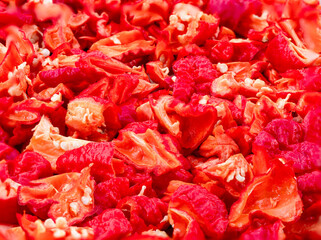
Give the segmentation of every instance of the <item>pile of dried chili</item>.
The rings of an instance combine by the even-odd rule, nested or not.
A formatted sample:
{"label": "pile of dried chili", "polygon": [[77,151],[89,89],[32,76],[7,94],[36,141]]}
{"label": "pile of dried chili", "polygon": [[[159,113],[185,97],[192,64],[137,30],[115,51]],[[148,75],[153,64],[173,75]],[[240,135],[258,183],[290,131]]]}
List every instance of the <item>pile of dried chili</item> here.
{"label": "pile of dried chili", "polygon": [[166,240],[239,239],[244,240],[321,239],[321,8],[317,0],[27,0],[1,0],[0,5],[0,240],[87,239]]}

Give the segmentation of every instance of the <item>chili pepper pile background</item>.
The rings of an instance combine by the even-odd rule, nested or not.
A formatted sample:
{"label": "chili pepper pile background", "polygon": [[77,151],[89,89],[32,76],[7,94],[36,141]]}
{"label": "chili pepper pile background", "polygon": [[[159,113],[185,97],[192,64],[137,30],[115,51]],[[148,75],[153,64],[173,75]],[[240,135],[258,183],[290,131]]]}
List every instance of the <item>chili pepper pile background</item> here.
{"label": "chili pepper pile background", "polygon": [[317,1],[289,0],[138,0],[134,1],[108,0],[5,0],[0,3],[0,239],[125,239],[129,240],[140,239],[260,239],[321,239],[321,56],[321,9]]}

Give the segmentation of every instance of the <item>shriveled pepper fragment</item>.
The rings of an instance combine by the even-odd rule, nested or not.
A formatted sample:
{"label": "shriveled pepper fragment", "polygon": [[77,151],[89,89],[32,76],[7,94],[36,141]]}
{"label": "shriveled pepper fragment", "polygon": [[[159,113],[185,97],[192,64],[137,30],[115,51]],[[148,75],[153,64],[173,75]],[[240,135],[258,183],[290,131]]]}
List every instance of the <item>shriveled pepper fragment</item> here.
{"label": "shriveled pepper fragment", "polygon": [[115,176],[115,167],[113,164],[113,159],[114,147],[112,143],[106,142],[97,143],[93,142],[87,144],[84,146],[71,150],[67,151],[58,158],[56,162],[57,170],[58,173],[76,172],[80,172],[83,168],[87,167],[92,163],[91,172],[92,176],[99,182],[103,181]]}
{"label": "shriveled pepper fragment", "polygon": [[52,169],[49,161],[47,160],[38,153],[30,151],[25,151],[16,158],[13,163],[13,168],[10,174],[11,174],[11,178],[15,180],[17,182],[23,184],[27,184],[29,181],[38,179],[48,177],[52,175]]}
{"label": "shriveled pepper fragment", "polygon": [[178,209],[176,208],[170,208],[169,211],[169,220],[174,229],[173,234],[173,239],[188,239],[195,240],[197,239],[204,240],[205,238],[204,234],[196,220],[186,212]]}
{"label": "shriveled pepper fragment", "polygon": [[49,218],[44,221],[35,217],[30,215],[25,214],[19,216],[19,222],[27,238],[28,239],[37,240],[46,239],[51,240],[68,238],[73,239],[83,239],[94,240],[94,233],[93,228],[87,227],[68,226],[62,218],[58,220],[54,221],[53,219]]}
{"label": "shriveled pepper fragment", "polygon": [[70,137],[66,137],[59,134],[59,129],[53,126],[48,118],[44,116],[36,127],[35,127],[33,136],[30,141],[29,145],[26,148],[26,150],[31,150],[39,153],[47,159],[50,163],[53,170],[56,170],[56,162],[58,157],[67,151],[73,149],[86,145],[90,141],[87,141]]}
{"label": "shriveled pepper fragment", "polygon": [[127,197],[123,199],[117,204],[117,208],[123,211],[124,215],[128,217],[131,224],[134,230],[134,231],[141,232],[150,229],[154,227],[161,226],[164,218],[167,212],[167,204],[163,202],[157,198],[150,198],[143,196],[135,196]]}
{"label": "shriveled pepper fragment", "polygon": [[307,49],[302,48],[294,45],[284,34],[280,33],[271,41],[269,43],[265,54],[268,59],[272,64],[275,69],[281,72],[284,72],[289,69],[297,69],[309,66],[319,57],[319,54]]}
{"label": "shriveled pepper fragment", "polygon": [[0,216],[0,223],[10,224],[14,224],[17,223],[16,212],[17,214],[18,204],[17,193],[18,187],[21,185],[8,178],[7,179],[3,181],[0,178],[0,210],[2,214]]}
{"label": "shriveled pepper fragment", "polygon": [[84,218],[93,213],[94,205],[94,197],[93,195],[95,182],[91,178],[90,171],[90,167],[82,169],[81,173],[69,173],[57,175],[47,178],[30,181],[28,186],[21,186],[18,191],[18,200],[20,205],[27,206],[33,213],[42,218],[46,218],[49,217],[56,221],[59,217],[63,217],[68,224],[71,225],[83,221]]}
{"label": "shriveled pepper fragment", "polygon": [[234,228],[243,228],[249,224],[249,214],[253,213],[256,211],[261,211],[270,216],[278,218],[284,222],[291,222],[297,219],[302,213],[302,207],[303,205],[300,196],[298,192],[296,180],[293,172],[291,168],[282,164],[282,163],[276,161],[274,166],[265,174],[254,178],[252,182],[248,184],[244,191],[241,194],[239,199],[231,206],[229,218],[229,225]]}
{"label": "shriveled pepper fragment", "polygon": [[114,136],[115,132],[120,126],[119,120],[117,115],[120,110],[116,105],[109,101],[101,98],[95,97],[79,97],[81,98],[76,98],[69,102],[67,109],[66,124],[72,132],[73,131],[81,137],[86,139],[99,139],[99,138],[108,140]]}
{"label": "shriveled pepper fragment", "polygon": [[146,40],[141,32],[137,30],[132,30],[130,31],[125,31],[117,33],[112,36],[98,41],[93,44],[90,49],[94,51],[97,50],[105,54],[105,55],[121,61],[123,62],[127,62],[144,56],[145,57],[152,54],[155,50],[154,41],[152,40]]}
{"label": "shriveled pepper fragment", "polygon": [[126,218],[122,211],[118,209],[108,209],[88,222],[88,225],[94,229],[94,233],[95,239],[107,240],[108,239],[119,239],[128,235],[132,231],[132,227],[130,223]]}
{"label": "shriveled pepper fragment", "polygon": [[163,95],[156,99],[150,98],[150,103],[156,117],[159,121],[162,126],[166,128],[169,133],[178,139],[182,147],[188,149],[192,150],[199,146],[203,140],[207,138],[211,132],[217,119],[216,110],[212,106],[208,106],[199,104],[197,100],[192,102],[188,104],[181,102],[170,96]]}
{"label": "shriveled pepper fragment", "polygon": [[230,192],[233,196],[238,197],[245,187],[251,182],[253,178],[253,174],[251,165],[245,159],[242,154],[237,154],[228,158],[225,162],[219,163],[216,161],[209,161],[199,165],[195,168],[201,170],[207,175],[211,178],[215,179],[219,179],[223,184],[229,193]]}
{"label": "shriveled pepper fragment", "polygon": [[215,195],[207,191],[206,189],[196,185],[187,185],[183,184],[173,194],[169,203],[169,212],[172,209],[176,209],[187,212],[191,217],[195,218],[200,227],[204,232],[205,236],[220,239],[223,235],[226,229],[228,224],[227,215],[227,211],[224,203]]}
{"label": "shriveled pepper fragment", "polygon": [[126,156],[127,162],[134,165],[137,169],[143,169],[148,172],[153,172],[157,176],[182,167],[182,164],[176,155],[169,151],[165,144],[161,134],[154,130],[147,129],[145,133],[140,133],[136,134],[131,131],[126,131],[122,132],[122,138],[114,141],[115,147],[117,151]]}

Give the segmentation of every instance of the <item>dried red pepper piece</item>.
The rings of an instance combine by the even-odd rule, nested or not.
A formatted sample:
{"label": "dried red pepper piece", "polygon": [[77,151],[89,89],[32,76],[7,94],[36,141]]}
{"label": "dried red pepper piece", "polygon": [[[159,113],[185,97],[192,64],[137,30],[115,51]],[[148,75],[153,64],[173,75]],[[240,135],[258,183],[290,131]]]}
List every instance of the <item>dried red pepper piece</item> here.
{"label": "dried red pepper piece", "polygon": [[0,223],[11,224],[16,224],[17,222],[16,214],[18,209],[17,192],[19,185],[19,184],[8,178],[7,179],[2,181],[0,178],[0,182],[0,210],[2,213],[0,216]]}
{"label": "dried red pepper piece", "polygon": [[297,219],[301,214],[303,205],[298,192],[296,180],[293,172],[291,168],[282,164],[281,162],[276,161],[274,166],[265,174],[254,178],[252,182],[248,184],[244,191],[241,194],[239,199],[231,206],[229,218],[229,225],[234,228],[245,228],[249,223],[249,214],[260,211],[270,216],[278,218],[284,222],[291,222]]}
{"label": "dried red pepper piece", "polygon": [[226,229],[228,224],[227,216],[227,211],[224,203],[215,195],[207,191],[206,189],[196,185],[182,185],[174,192],[171,198],[169,205],[169,209],[176,209],[180,210],[185,211],[197,221],[205,235],[205,236],[220,239],[223,235],[223,234]]}
{"label": "dried red pepper piece", "polygon": [[305,140],[308,141],[318,144],[320,144],[321,138],[320,128],[321,126],[321,107],[320,107],[310,111],[305,117],[303,123],[305,130]]}
{"label": "dried red pepper piece", "polygon": [[313,143],[305,141],[304,142],[292,145],[289,150],[290,151],[284,151],[281,155],[286,161],[292,164],[293,164],[293,170],[297,173],[307,172],[321,167],[321,149],[320,145]]}
{"label": "dried red pepper piece", "polygon": [[128,62],[137,58],[146,57],[151,54],[155,51],[154,40],[146,40],[141,32],[137,30],[132,30],[130,31],[123,31],[113,35],[113,36],[100,40],[96,42],[91,46],[90,50],[94,51],[97,50],[103,53],[107,56],[118,60],[122,62]]}
{"label": "dried red pepper piece", "polygon": [[169,133],[178,139],[182,147],[192,150],[199,146],[204,139],[206,139],[212,130],[216,121],[216,113],[215,109],[210,106],[202,105],[198,103],[199,98],[197,98],[192,102],[188,104],[181,102],[170,96],[166,96],[162,95],[157,99],[150,98],[150,103],[156,117],[162,126],[166,128]]}
{"label": "dried red pepper piece", "polygon": [[21,206],[26,206],[37,216],[44,219],[49,217],[56,221],[60,217],[65,218],[66,224],[71,225],[83,221],[85,217],[89,216],[93,213],[94,205],[94,195],[93,197],[95,181],[91,179],[90,168],[88,167],[83,169],[81,173],[69,173],[57,175],[47,178],[30,181],[28,185],[19,187],[18,192],[18,201]]}
{"label": "dried red pepper piece", "polygon": [[60,46],[61,44],[68,43],[72,45],[72,48],[78,48],[79,44],[77,40],[74,36],[72,31],[69,27],[65,26],[63,27],[59,25],[55,25],[46,29],[43,37],[46,45],[50,50],[53,50]]}
{"label": "dried red pepper piece", "polygon": [[173,92],[174,97],[186,102],[190,99],[191,95],[195,92],[196,85],[208,82],[212,82],[219,74],[213,66],[209,60],[209,59],[204,56],[189,56],[179,60],[173,64],[173,70],[177,78],[174,83]]}
{"label": "dried red pepper piece", "polygon": [[53,170],[56,171],[56,164],[57,158],[67,151],[73,149],[78,148],[90,142],[88,141],[64,136],[59,134],[59,129],[53,126],[49,118],[44,116],[41,119],[38,125],[34,128],[34,132],[32,137],[30,140],[29,145],[26,146],[25,150],[31,150],[35,152],[39,153],[49,161]]}
{"label": "dried red pepper piece", "polygon": [[30,215],[25,214],[23,215],[19,215],[19,222],[27,238],[28,239],[37,240],[46,239],[51,240],[68,238],[77,239],[77,238],[90,240],[94,239],[94,232],[92,228],[86,227],[69,226],[61,219],[55,222],[51,218],[44,221],[40,220],[35,217]]}
{"label": "dried red pepper piece", "polygon": [[94,229],[95,239],[119,239],[128,235],[132,231],[132,227],[130,223],[126,218],[124,214],[121,210],[117,209],[108,209],[88,222],[88,225]]}
{"label": "dried red pepper piece", "polygon": [[234,154],[239,152],[239,148],[232,138],[225,134],[223,129],[222,126],[217,126],[213,131],[214,135],[210,135],[201,145],[199,148],[199,154],[204,157],[212,157],[216,156],[223,160],[227,159]]}
{"label": "dried red pepper piece", "polygon": [[109,57],[98,51],[93,51],[89,53],[85,53],[81,54],[79,60],[75,63],[76,67],[80,69],[82,73],[86,74],[86,76],[90,76],[93,79],[97,80],[103,77],[116,75],[130,72],[130,73],[139,75],[142,73],[137,70],[133,69],[121,62],[115,59]]}
{"label": "dried red pepper piece", "polygon": [[116,150],[125,156],[125,160],[128,164],[132,164],[138,169],[142,169],[148,172],[153,172],[157,176],[161,175],[170,171],[175,170],[183,166],[180,160],[174,153],[170,152],[168,148],[164,145],[164,141],[161,134],[154,130],[147,129],[145,133],[140,133],[136,134],[130,131],[124,131],[121,135],[121,139],[117,140],[114,140]]}
{"label": "dried red pepper piece", "polygon": [[104,182],[99,183],[95,188],[94,194],[96,207],[103,209],[103,210],[116,207],[117,203],[124,197],[128,195],[129,189],[129,181],[127,178],[121,177],[117,177],[119,178],[112,178]]}
{"label": "dried red pepper piece", "polygon": [[57,173],[76,172],[80,172],[83,168],[87,167],[92,163],[91,172],[92,176],[99,182],[103,181],[115,176],[115,171],[113,165],[113,159],[114,147],[112,143],[105,142],[99,143],[94,142],[73,150],[67,151],[57,159]]}
{"label": "dried red pepper piece", "polygon": [[223,184],[228,192],[235,197],[239,197],[244,188],[251,182],[253,178],[253,174],[251,165],[245,159],[242,154],[237,154],[228,158],[226,161],[222,162],[215,160],[210,160],[202,164],[197,165],[196,168],[200,170],[214,180],[217,179]]}
{"label": "dried red pepper piece", "polygon": [[281,72],[284,72],[289,69],[297,69],[309,66],[320,56],[313,51],[296,46],[292,43],[290,41],[284,34],[280,33],[272,40],[269,43],[265,53],[267,58],[272,64],[275,69]]}
{"label": "dried red pepper piece", "polygon": [[300,219],[293,224],[288,226],[285,230],[286,234],[289,239],[317,239],[321,236],[319,231],[320,227],[318,220],[321,214],[320,210],[321,202],[321,201],[319,201],[314,204],[305,210]]}
{"label": "dried red pepper piece", "polygon": [[52,169],[49,161],[47,160],[38,153],[30,151],[26,151],[22,153],[14,160],[13,164],[13,168],[10,172],[11,178],[15,181],[21,184],[27,184],[29,181],[38,179],[48,177],[52,175]]}
{"label": "dried red pepper piece", "polygon": [[193,217],[188,214],[188,212],[183,211],[176,208],[170,208],[169,211],[169,220],[174,229],[173,232],[173,239],[188,239],[195,240],[197,239],[204,240],[205,238],[204,234],[197,221]]}
{"label": "dried red pepper piece", "polygon": [[296,144],[303,141],[304,133],[302,126],[298,123],[292,120],[284,119],[273,119],[263,130],[269,133],[276,139],[279,144],[280,149],[286,149],[289,145]]}
{"label": "dried red pepper piece", "polygon": [[320,170],[316,170],[309,173],[305,173],[305,174],[299,176],[297,180],[298,184],[298,188],[301,189],[299,190],[305,193],[308,192],[308,193],[315,192],[321,193],[321,187],[320,182],[321,176],[321,172]]}
{"label": "dried red pepper piece", "polygon": [[218,14],[223,25],[232,28],[233,30],[240,31],[238,26],[241,21],[245,21],[249,18],[251,14],[259,14],[261,11],[262,4],[259,0],[255,0],[239,1],[241,0],[234,1],[230,1],[232,0],[226,1],[222,0],[220,1],[216,1],[210,0],[207,6],[206,11],[210,13],[214,13]]}
{"label": "dried red pepper piece", "polygon": [[8,49],[4,58],[1,62],[0,67],[0,73],[1,79],[6,79],[9,73],[10,71],[11,73],[14,69],[14,68],[23,63],[23,61],[20,55],[16,45],[12,42],[8,47]]}
{"label": "dried red pepper piece", "polygon": [[250,215],[250,227],[243,233],[239,239],[243,240],[258,239],[266,239],[281,240],[286,239],[286,234],[285,236],[284,230],[285,226],[283,224],[279,219],[268,216],[267,216],[261,212],[256,212]]}
{"label": "dried red pepper piece", "polygon": [[163,27],[166,23],[166,18],[167,20],[170,4],[170,3],[164,0],[156,0],[150,1],[142,0],[134,3],[128,2],[122,5],[122,20],[128,24],[136,26],[142,26],[142,27],[157,23]]}
{"label": "dried red pepper piece", "polygon": [[120,110],[115,104],[110,101],[97,97],[80,97],[74,99],[70,101],[67,107],[67,111],[66,118],[65,122],[69,129],[75,135],[85,139],[93,140],[97,140],[102,139],[108,140],[113,138],[115,134],[117,129],[120,128],[120,124],[118,114]]}
{"label": "dried red pepper piece", "polygon": [[167,212],[167,204],[163,202],[157,198],[149,198],[143,195],[139,196],[140,195],[136,196],[126,197],[117,203],[117,208],[121,210],[129,220],[135,232],[141,232],[162,225],[163,220]]}

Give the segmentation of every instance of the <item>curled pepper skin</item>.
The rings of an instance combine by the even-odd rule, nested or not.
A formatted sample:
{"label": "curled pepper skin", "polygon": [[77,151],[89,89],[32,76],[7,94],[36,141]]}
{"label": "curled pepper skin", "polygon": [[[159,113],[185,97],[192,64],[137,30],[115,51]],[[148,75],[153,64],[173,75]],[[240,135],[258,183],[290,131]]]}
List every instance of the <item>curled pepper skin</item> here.
{"label": "curled pepper skin", "polygon": [[228,225],[227,215],[227,211],[225,206],[223,202],[215,195],[207,191],[206,189],[199,186],[187,185],[182,185],[174,192],[171,198],[169,205],[169,209],[180,209],[185,211],[194,218],[204,232],[206,236],[211,237],[217,238],[221,238]]}
{"label": "curled pepper skin", "polygon": [[200,240],[211,239],[231,240],[268,239],[321,239],[320,227],[321,185],[321,8],[318,0],[134,0],[1,0],[0,8],[0,240],[60,239],[112,239]]}

